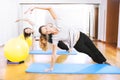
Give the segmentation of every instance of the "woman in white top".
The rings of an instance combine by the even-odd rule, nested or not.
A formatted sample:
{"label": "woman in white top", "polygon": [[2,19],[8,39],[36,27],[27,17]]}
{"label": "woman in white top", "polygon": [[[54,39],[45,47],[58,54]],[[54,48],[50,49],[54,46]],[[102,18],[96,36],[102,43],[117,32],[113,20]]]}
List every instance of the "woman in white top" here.
{"label": "woman in white top", "polygon": [[71,48],[75,48],[78,52],[82,52],[86,54],[92,58],[94,62],[101,64],[110,64],[106,62],[106,59],[102,54],[96,47],[93,43],[89,38],[88,36],[81,32],[77,29],[73,27],[65,27],[58,25],[57,21],[58,18],[54,12],[52,8],[45,8],[35,7],[31,9],[30,8],[27,12],[26,10],[26,13],[29,12],[31,13],[34,9],[37,9],[48,10],[53,18],[56,21],[56,25],[44,25],[39,28],[39,33],[40,33],[42,37],[43,35],[45,39],[48,36],[46,35],[52,34],[52,39],[53,43],[52,48],[51,65],[52,66],[48,69],[46,70],[48,71],[52,71],[54,67],[54,65],[56,58],[57,43],[60,41],[63,41],[68,47],[70,52],[73,49]]}

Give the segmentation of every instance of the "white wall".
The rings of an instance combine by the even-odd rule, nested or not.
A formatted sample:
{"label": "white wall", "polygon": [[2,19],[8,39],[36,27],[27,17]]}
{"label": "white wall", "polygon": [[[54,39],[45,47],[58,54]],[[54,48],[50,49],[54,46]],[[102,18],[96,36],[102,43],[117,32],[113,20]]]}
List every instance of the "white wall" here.
{"label": "white wall", "polygon": [[90,17],[89,21],[90,20],[89,24],[90,22],[89,27],[90,28],[89,35],[91,37],[95,37],[95,33],[96,35],[95,30],[95,8],[96,6],[95,5],[91,5],[89,8],[89,16],[90,14],[89,19]]}
{"label": "white wall", "polygon": [[101,0],[101,2],[99,6],[99,10],[98,23],[98,40],[105,41],[106,41],[106,20],[107,14],[106,16],[107,12],[107,0]]}
{"label": "white wall", "polygon": [[117,47],[120,48],[120,1],[119,4],[119,20],[118,33],[118,42]]}
{"label": "white wall", "polygon": [[18,10],[18,5],[16,1],[12,0],[2,0],[0,3],[0,45],[2,45],[7,41],[12,38],[16,37],[18,35],[18,31],[17,24],[15,22],[16,18],[17,20]]}

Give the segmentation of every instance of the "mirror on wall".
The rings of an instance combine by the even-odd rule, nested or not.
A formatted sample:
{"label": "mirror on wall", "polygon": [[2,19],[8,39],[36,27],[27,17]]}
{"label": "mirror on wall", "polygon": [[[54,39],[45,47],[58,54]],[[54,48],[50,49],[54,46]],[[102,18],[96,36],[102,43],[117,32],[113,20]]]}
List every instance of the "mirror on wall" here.
{"label": "mirror on wall", "polygon": [[[59,24],[61,24],[62,27],[78,27],[76,28],[81,30],[80,31],[84,32],[86,34],[91,37],[96,37],[97,33],[96,31],[97,31],[95,27],[98,27],[97,20],[98,22],[97,16],[98,18],[98,11],[97,13],[98,7],[98,5],[96,10],[96,5],[84,4],[29,4],[25,3],[27,4],[20,4],[20,12],[19,17],[22,18],[27,18],[29,19],[37,25],[39,25],[36,27],[34,27],[36,33],[35,36],[39,36],[38,30],[39,26],[40,26],[45,24],[47,23],[51,23],[55,24],[55,20],[51,17],[50,13],[46,10],[39,10],[41,9],[37,10],[37,9],[32,12],[32,14],[29,13],[25,14],[23,13],[30,8],[37,7],[51,7],[54,11],[57,16]],[[21,33],[24,27],[28,26],[32,26],[30,25],[29,24],[25,22],[21,22],[20,24],[19,22],[19,26],[23,26],[19,28],[19,32]]]}

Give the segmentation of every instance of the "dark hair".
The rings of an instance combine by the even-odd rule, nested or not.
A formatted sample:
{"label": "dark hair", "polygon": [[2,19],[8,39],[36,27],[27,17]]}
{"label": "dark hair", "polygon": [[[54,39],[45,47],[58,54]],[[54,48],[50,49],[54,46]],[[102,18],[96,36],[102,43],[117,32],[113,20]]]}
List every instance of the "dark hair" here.
{"label": "dark hair", "polygon": [[39,27],[39,32],[41,35],[45,35],[43,34],[41,29],[46,26],[44,25],[43,25]]}
{"label": "dark hair", "polygon": [[23,33],[25,39],[31,36],[32,33],[26,33],[25,30],[28,29],[32,29],[28,27],[26,28],[24,28]]}

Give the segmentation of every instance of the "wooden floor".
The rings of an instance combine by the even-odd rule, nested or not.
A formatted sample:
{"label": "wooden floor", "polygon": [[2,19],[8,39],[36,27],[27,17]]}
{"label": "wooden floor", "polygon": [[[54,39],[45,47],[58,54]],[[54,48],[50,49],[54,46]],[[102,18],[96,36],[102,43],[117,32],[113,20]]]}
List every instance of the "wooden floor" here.
{"label": "wooden floor", "polygon": [[[3,51],[3,47],[1,47],[0,50],[0,80],[120,80],[120,75],[104,74],[93,74],[95,75],[91,74],[42,74],[26,73],[25,71],[26,69],[32,62],[31,56],[27,59],[25,63],[21,64],[15,64],[11,65],[6,64],[6,59],[4,58]],[[113,65],[114,66],[116,66],[120,68],[120,50],[119,50],[114,46],[116,45],[101,43],[103,42],[94,42],[95,44],[98,48],[103,54],[107,59],[107,61]],[[91,63],[91,64],[93,63],[91,59],[89,58],[88,60],[88,56],[85,55],[85,56],[81,54],[77,55],[80,56],[86,61],[80,62],[83,63]],[[63,62],[67,59],[65,58],[69,58],[68,61],[69,59],[70,61],[70,57],[64,57],[62,61],[62,56],[60,60],[58,60],[59,64],[61,62]],[[81,61],[83,60],[78,60]],[[33,58],[35,58],[34,56]]]}

